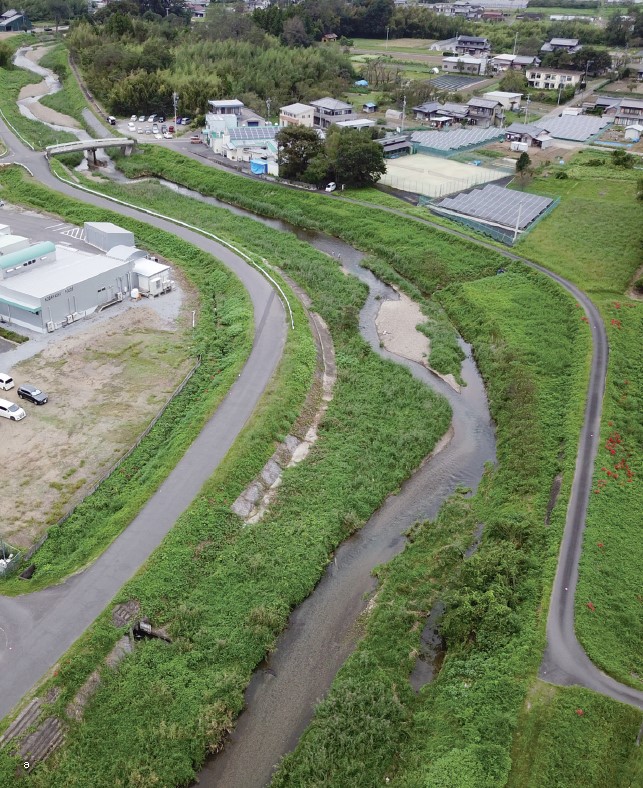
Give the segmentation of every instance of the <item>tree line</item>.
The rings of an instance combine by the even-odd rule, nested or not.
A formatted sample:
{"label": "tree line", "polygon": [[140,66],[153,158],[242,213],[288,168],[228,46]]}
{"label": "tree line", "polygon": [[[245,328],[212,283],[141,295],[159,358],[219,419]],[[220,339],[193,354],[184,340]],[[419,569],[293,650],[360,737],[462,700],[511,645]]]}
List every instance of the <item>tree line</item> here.
{"label": "tree line", "polygon": [[89,89],[115,114],[171,111],[173,92],[179,93],[179,108],[182,114],[198,117],[207,111],[207,100],[234,96],[256,111],[265,115],[269,104],[273,113],[279,106],[297,101],[306,101],[343,92],[355,77],[349,57],[337,48],[295,48],[286,46],[256,26],[249,15],[230,13],[217,4],[212,6],[204,23],[189,27],[177,16],[156,19],[128,11],[129,3],[114,3],[106,7],[101,15],[74,24],[66,39],[72,56],[83,72]]}

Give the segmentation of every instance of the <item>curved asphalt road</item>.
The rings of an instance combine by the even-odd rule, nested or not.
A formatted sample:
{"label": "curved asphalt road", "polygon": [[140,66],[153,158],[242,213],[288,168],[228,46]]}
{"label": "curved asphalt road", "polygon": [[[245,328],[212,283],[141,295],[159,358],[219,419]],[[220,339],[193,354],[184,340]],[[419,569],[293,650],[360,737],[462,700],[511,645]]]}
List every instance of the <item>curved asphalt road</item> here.
{"label": "curved asphalt road", "polygon": [[170,475],[131,524],[90,567],[57,586],[17,598],[0,597],[0,718],[5,716],[98,616],[120,588],[141,566],[192,501],[223,458],[254,410],[281,357],[287,329],[282,303],[262,275],[225,247],[200,235],[166,221],[115,205],[104,199],[76,191],[51,176],[44,154],[27,150],[10,131],[0,116],[0,133],[10,152],[1,162],[20,162],[27,166],[39,181],[58,191],[96,206],[108,208],[168,231],[215,256],[237,275],[248,292],[254,308],[255,336],[252,351],[239,377],[213,416]]}

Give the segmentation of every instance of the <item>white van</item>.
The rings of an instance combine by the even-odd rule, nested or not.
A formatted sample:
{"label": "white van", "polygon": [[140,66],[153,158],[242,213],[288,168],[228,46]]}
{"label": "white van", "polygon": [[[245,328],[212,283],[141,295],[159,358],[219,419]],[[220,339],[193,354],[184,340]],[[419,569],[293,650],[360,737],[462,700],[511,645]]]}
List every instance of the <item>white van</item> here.
{"label": "white van", "polygon": [[0,399],[0,416],[16,421],[24,419],[27,413],[18,405],[7,400]]}
{"label": "white van", "polygon": [[112,116],[108,116],[108,118],[107,119],[109,124],[115,126],[117,122],[117,121],[116,117]]}
{"label": "white van", "polygon": [[5,373],[0,373],[0,390],[8,391],[14,387],[14,382],[13,378],[9,375]]}

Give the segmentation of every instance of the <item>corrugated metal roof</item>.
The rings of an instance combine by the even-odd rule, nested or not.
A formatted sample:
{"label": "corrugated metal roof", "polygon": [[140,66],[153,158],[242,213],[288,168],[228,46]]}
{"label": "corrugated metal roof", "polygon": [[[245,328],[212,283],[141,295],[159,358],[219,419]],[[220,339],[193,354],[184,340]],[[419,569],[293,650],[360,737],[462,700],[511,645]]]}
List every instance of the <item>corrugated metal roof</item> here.
{"label": "corrugated metal roof", "polygon": [[20,265],[30,260],[40,258],[57,250],[52,242],[47,241],[35,244],[21,250],[15,251],[0,257],[0,268],[5,269],[11,268],[15,266]]}

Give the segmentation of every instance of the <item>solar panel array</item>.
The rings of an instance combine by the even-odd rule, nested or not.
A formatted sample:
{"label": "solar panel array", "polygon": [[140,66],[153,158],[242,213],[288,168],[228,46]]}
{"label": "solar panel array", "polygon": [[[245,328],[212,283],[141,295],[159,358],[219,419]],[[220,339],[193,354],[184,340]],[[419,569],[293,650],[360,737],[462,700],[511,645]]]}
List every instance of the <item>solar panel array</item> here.
{"label": "solar panel array", "polygon": [[461,193],[451,198],[447,198],[438,203],[438,207],[448,209],[469,217],[495,223],[511,229],[524,229],[540,215],[553,201],[549,198],[537,195],[514,191],[495,185],[488,185],[481,189],[476,189],[468,193]]}
{"label": "solar panel array", "polygon": [[602,118],[584,115],[562,115],[556,118],[537,121],[533,123],[541,128],[546,128],[554,138],[559,139],[577,141],[585,141],[597,133],[612,121],[608,118]]}
{"label": "solar panel array", "polygon": [[440,90],[456,91],[481,81],[485,78],[483,77],[469,77],[458,75],[441,75],[431,80],[431,85]]}
{"label": "solar panel array", "polygon": [[482,129],[475,127],[446,131],[436,131],[416,132],[411,136],[411,141],[424,147],[442,151],[449,151],[478,144],[482,144],[505,135],[497,128]]}
{"label": "solar panel array", "polygon": [[274,138],[279,129],[276,127],[240,127],[230,130],[230,137],[231,141],[256,141]]}

